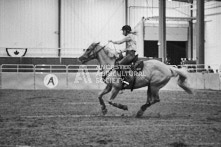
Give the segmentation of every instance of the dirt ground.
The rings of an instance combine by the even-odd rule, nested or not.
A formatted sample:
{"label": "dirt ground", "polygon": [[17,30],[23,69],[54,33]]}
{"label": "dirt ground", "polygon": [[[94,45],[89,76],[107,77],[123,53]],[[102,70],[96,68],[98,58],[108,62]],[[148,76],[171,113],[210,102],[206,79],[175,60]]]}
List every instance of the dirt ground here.
{"label": "dirt ground", "polygon": [[[116,102],[128,105],[130,111],[124,111],[113,107],[107,104],[108,112],[106,116],[101,116],[100,106],[97,97],[99,91],[95,90],[32,90],[0,90],[0,146],[18,146],[42,146],[46,147],[55,146],[87,146],[116,147],[114,146],[130,147],[138,146],[145,147],[153,146],[166,147],[183,147],[202,146],[221,147],[221,91],[196,91],[195,95],[189,95],[181,91],[160,91],[161,102],[154,105],[147,109],[147,110],[142,118],[134,118],[137,112],[146,99],[146,91],[138,90],[133,92],[125,91],[116,98]],[[108,101],[108,95],[103,98]]]}

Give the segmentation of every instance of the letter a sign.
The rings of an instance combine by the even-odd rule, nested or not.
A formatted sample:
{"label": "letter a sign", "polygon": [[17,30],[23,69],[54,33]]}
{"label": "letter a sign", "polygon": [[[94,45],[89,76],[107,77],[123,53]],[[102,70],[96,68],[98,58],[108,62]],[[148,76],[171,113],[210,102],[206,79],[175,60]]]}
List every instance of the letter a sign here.
{"label": "letter a sign", "polygon": [[49,88],[51,89],[56,87],[58,84],[58,77],[57,79],[56,75],[52,74],[49,74],[45,76],[44,81],[44,85]]}

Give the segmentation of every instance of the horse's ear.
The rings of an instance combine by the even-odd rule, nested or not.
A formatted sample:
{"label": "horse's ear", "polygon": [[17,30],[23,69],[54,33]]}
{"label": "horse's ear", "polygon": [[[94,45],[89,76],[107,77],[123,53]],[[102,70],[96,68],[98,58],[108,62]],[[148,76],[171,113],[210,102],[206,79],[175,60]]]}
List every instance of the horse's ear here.
{"label": "horse's ear", "polygon": [[97,42],[96,45],[99,45],[100,43],[101,42]]}

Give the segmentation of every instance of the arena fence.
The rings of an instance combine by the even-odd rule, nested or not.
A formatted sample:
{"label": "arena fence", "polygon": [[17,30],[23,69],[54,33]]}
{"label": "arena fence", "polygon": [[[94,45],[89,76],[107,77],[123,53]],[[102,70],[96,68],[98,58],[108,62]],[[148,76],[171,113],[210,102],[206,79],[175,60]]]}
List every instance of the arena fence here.
{"label": "arena fence", "polygon": [[[67,65],[69,66],[63,65],[39,65],[23,64],[25,65],[19,64],[4,64],[0,66],[0,88],[3,89],[33,89],[31,90],[38,89],[101,89],[106,85],[102,81],[101,76],[100,67],[96,65]],[[189,70],[188,77],[188,82],[192,88],[197,89],[204,89],[221,90],[221,78],[219,70],[216,70],[213,68],[213,73],[210,68],[208,69],[206,65],[181,65]],[[170,90],[181,90],[176,83],[177,79],[173,77],[168,84],[163,89]],[[219,66],[210,66],[212,67],[219,67]]]}

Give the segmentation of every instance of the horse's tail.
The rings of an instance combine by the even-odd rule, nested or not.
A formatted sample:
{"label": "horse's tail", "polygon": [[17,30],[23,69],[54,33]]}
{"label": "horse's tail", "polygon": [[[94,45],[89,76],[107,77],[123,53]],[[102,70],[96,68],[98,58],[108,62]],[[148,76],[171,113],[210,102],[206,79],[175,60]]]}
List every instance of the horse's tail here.
{"label": "horse's tail", "polygon": [[170,67],[171,73],[172,71],[172,76],[179,76],[178,81],[177,80],[178,85],[188,93],[190,94],[194,94],[193,93],[192,89],[188,86],[186,81],[187,77],[187,75],[186,71],[182,70],[184,69],[179,69],[172,67]]}

